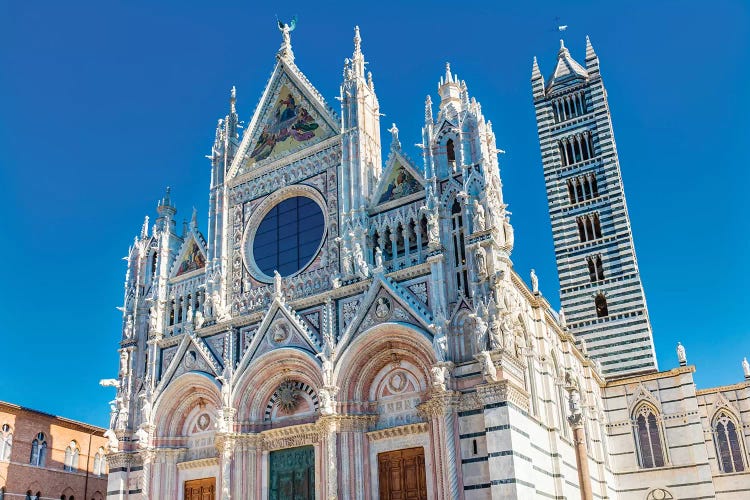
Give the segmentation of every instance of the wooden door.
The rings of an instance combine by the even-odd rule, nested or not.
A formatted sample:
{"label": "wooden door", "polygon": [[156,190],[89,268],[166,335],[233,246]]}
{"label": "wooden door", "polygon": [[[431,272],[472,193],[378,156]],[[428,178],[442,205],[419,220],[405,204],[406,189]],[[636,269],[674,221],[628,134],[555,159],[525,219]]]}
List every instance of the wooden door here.
{"label": "wooden door", "polygon": [[312,445],[303,447],[272,451],[269,457],[269,500],[315,500],[315,470],[314,449]]}
{"label": "wooden door", "polygon": [[378,455],[380,500],[427,500],[426,479],[424,453],[424,448],[419,447],[382,453]]}
{"label": "wooden door", "polygon": [[215,500],[215,478],[203,478],[205,479],[200,479],[185,481],[184,486],[184,500]]}

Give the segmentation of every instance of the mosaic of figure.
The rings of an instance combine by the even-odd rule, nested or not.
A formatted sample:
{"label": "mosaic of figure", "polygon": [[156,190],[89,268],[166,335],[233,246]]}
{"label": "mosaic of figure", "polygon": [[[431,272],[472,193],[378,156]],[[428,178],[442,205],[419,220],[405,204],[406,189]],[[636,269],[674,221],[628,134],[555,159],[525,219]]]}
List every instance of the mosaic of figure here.
{"label": "mosaic of figure", "polygon": [[401,198],[414,193],[422,189],[418,181],[411,175],[406,168],[401,165],[397,165],[392,170],[386,182],[385,188],[377,203],[383,203]]}
{"label": "mosaic of figure", "polygon": [[251,159],[257,162],[268,158],[271,154],[290,150],[297,144],[306,142],[316,136],[316,131],[319,127],[315,120],[304,107],[296,103],[295,97],[291,93],[287,87],[282,87],[279,97],[269,120],[264,127],[250,155]]}

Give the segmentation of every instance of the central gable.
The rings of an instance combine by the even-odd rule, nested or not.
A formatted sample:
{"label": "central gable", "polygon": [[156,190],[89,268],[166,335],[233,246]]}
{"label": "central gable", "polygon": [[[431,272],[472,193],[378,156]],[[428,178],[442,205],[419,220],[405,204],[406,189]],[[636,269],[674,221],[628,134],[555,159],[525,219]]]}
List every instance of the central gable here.
{"label": "central gable", "polygon": [[255,166],[269,163],[314,145],[339,133],[337,119],[322,97],[292,63],[280,60],[266,88],[243,140],[230,176],[245,173]]}

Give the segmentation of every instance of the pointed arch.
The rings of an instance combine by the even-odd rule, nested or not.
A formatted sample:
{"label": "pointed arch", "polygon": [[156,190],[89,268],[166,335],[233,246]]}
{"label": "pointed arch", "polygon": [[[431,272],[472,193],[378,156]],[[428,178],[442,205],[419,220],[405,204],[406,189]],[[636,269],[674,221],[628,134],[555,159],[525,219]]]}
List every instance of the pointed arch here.
{"label": "pointed arch", "polygon": [[666,460],[663,434],[660,412],[654,405],[647,401],[643,401],[636,404],[635,408],[632,414],[632,421],[638,461],[640,468],[649,468],[664,467]]}
{"label": "pointed arch", "polygon": [[741,426],[735,414],[728,407],[721,407],[716,411],[712,420],[712,430],[716,451],[717,460],[721,473],[727,473],[742,472],[746,470],[744,446],[742,438]]}

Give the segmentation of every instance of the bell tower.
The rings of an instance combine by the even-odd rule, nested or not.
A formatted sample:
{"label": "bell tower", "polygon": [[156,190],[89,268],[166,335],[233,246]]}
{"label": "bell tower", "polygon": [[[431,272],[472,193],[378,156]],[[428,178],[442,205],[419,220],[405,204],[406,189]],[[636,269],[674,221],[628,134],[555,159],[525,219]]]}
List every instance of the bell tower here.
{"label": "bell tower", "polygon": [[591,356],[601,364],[603,374],[609,377],[655,370],[657,366],[649,317],[637,263],[606,92],[599,70],[599,60],[587,36],[585,67],[574,60],[561,39],[555,70],[546,83],[534,58],[531,82],[560,283],[560,297],[567,326],[580,342],[584,342]]}

